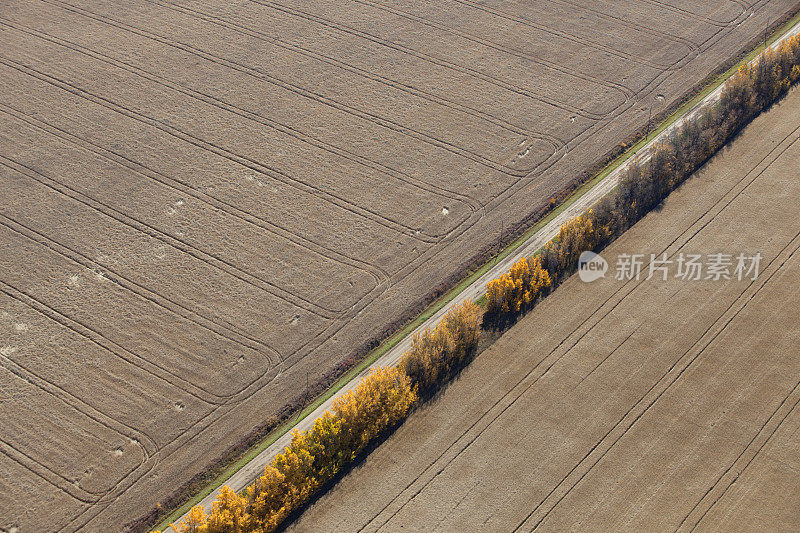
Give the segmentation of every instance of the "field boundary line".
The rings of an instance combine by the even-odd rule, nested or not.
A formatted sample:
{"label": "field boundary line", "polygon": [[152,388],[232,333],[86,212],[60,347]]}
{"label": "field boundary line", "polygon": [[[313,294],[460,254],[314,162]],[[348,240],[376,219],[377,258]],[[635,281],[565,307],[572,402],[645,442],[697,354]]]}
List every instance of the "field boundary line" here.
{"label": "field boundary line", "polygon": [[415,319],[382,343],[324,393],[291,420],[278,427],[240,459],[234,463],[205,488],[158,524],[155,528],[170,532],[169,523],[180,521],[192,506],[200,503],[208,512],[223,483],[238,492],[250,484],[276,454],[281,452],[291,440],[290,429],[303,431],[311,427],[316,419],[332,404],[335,397],[355,388],[369,368],[377,366],[394,366],[411,343],[411,333],[435,326],[450,308],[468,299],[481,300],[487,282],[508,270],[517,259],[532,255],[557,234],[563,222],[583,212],[615,188],[619,177],[631,164],[648,160],[647,152],[702,109],[718,100],[724,82],[742,66],[750,62],[766,47],[775,47],[787,37],[800,33],[800,12],[791,17],[768,37],[763,44],[758,45],[730,68],[712,80],[692,98],[678,108],[659,124],[572,193],[557,207],[495,256],[433,303]]}

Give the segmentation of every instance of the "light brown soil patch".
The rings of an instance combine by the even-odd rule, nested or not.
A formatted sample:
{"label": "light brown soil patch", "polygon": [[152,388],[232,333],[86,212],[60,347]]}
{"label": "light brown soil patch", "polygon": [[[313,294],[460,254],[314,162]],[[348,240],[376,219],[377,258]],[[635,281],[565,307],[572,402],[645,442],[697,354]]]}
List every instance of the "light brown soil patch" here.
{"label": "light brown soil patch", "polygon": [[762,253],[761,273],[756,281],[602,280],[587,285],[574,276],[486,351],[433,404],[412,416],[397,432],[301,517],[291,531],[684,531],[791,531],[800,521],[797,505],[800,383],[800,320],[800,220],[798,213],[800,146],[800,91],[794,89],[785,100],[754,121],[732,145],[668,198],[662,211],[650,214],[602,253],[608,259],[623,253],[667,253],[672,259],[681,253]]}
{"label": "light brown soil patch", "polygon": [[436,289],[493,247],[501,229],[517,227],[646,121],[654,93],[674,102],[796,4],[791,0],[760,1],[751,6],[731,1],[607,3],[558,0],[531,7],[529,2],[454,0],[433,2],[339,1],[4,0],[0,6],[0,276],[2,413],[0,419],[0,529],[109,531],[140,517],[282,409],[304,397],[307,372],[313,382],[329,374],[419,306]]}

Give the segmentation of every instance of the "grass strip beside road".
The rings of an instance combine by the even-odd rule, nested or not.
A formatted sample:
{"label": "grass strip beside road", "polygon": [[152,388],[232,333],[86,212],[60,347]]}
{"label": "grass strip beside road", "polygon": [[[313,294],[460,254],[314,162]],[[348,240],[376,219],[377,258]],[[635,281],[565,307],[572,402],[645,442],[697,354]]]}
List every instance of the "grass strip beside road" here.
{"label": "grass strip beside road", "polygon": [[[281,424],[229,466],[192,497],[162,520],[154,529],[162,530],[181,517],[204,498],[224,483],[234,474],[296,425],[383,355],[482,276],[496,264],[514,251],[556,217],[639,151],[646,143],[688,112],[740,68],[786,33],[789,29],[800,21],[800,12],[773,31],[767,39],[752,50],[734,65],[711,81],[693,97],[679,107],[653,129],[609,163],[598,173],[575,190],[562,202],[508,245],[496,255],[437,299],[415,318],[385,340],[343,375],[325,392],[317,397],[295,416]],[[483,307],[487,298],[483,296],[475,302]]]}

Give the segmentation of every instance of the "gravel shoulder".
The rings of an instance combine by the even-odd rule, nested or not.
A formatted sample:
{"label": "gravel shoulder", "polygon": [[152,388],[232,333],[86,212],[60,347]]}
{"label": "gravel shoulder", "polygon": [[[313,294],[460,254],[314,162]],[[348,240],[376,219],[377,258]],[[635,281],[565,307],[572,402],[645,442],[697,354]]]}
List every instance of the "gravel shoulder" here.
{"label": "gravel shoulder", "polygon": [[757,119],[723,152],[668,198],[662,210],[649,215],[602,253],[608,259],[623,253],[667,253],[672,259],[681,253],[762,253],[762,272],[756,281],[619,281],[607,278],[588,285],[573,277],[474,361],[436,402],[415,414],[359,466],[302,515],[291,531],[568,530],[791,530],[800,518],[789,502],[797,484],[797,404],[800,398],[797,314],[800,304],[795,288],[800,277],[800,223],[796,216],[796,198],[800,190],[795,171],[800,160],[800,92],[793,90],[787,98]]}
{"label": "gravel shoulder", "polygon": [[[153,0],[10,0],[0,5],[0,246],[0,302],[2,307],[0,453],[0,485],[16,489],[14,497],[0,501],[0,528],[106,531],[139,518],[281,410],[301,401],[307,380],[321,380],[424,302],[430,293],[496,244],[500,228],[511,228],[545,205],[574,178],[646,123],[654,94],[672,103],[794,6],[793,0],[763,0],[750,5],[719,0],[696,5],[643,1],[630,8],[564,0],[549,2],[534,17],[527,2],[455,0],[423,3],[358,0],[317,2]],[[60,436],[36,442],[21,426]]]}

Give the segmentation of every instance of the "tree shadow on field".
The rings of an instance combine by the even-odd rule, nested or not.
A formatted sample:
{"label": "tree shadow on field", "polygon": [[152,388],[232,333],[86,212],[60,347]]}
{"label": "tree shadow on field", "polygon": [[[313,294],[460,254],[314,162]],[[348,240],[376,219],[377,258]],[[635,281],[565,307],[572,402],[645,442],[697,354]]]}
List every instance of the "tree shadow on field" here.
{"label": "tree shadow on field", "polygon": [[335,477],[323,485],[311,496],[307,502],[290,513],[278,527],[276,532],[284,532],[291,528],[300,517],[310,508],[320,501],[344,479],[350,473],[358,470],[363,466],[370,455],[393,435],[395,431],[417,412],[436,405],[450,386],[461,378],[462,373],[478,356],[501,336],[502,332],[492,331],[481,336],[479,343],[471,355],[466,358],[461,366],[454,368],[446,381],[434,391],[427,393],[420,393],[420,399],[406,418],[394,426],[386,429],[371,441],[354,460],[337,473]]}
{"label": "tree shadow on field", "polygon": [[[510,329],[537,307],[540,301],[521,313],[502,316],[490,322],[484,320],[481,325],[481,335],[478,345],[469,356],[465,358],[461,365],[451,371],[440,387],[427,391],[420,391],[420,399],[407,418],[392,427],[387,429],[374,438],[354,460],[339,471],[334,478],[323,485],[311,496],[307,502],[289,514],[276,530],[280,532],[287,531],[310,508],[319,502],[349,474],[360,469],[370,455],[394,434],[396,430],[418,411],[437,405],[451,385],[459,381],[464,370],[485,350]],[[731,149],[751,120],[732,132],[722,146],[697,166],[698,167],[640,218],[617,234],[613,235],[609,241],[596,248],[594,252],[602,252],[624,233],[648,215],[661,212],[671,193],[683,187],[686,182],[695,177],[702,177],[711,162]],[[552,287],[544,296],[552,294],[559,286],[576,273],[577,268],[573,268],[553,281]],[[778,98],[760,113],[763,113],[778,105],[788,94],[797,88],[792,88]]]}
{"label": "tree shadow on field", "polygon": [[[352,472],[360,469],[370,455],[388,439],[406,420],[402,420],[397,424],[385,430],[373,439],[352,462],[341,469],[331,480],[324,484],[302,505],[287,515],[286,519],[277,527],[276,532],[282,532],[286,531],[293,526],[298,519],[310,508],[326,496],[341,481]],[[413,410],[409,416],[413,415]]]}

